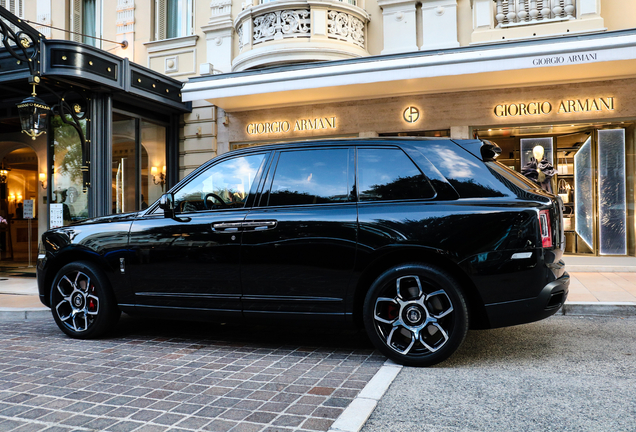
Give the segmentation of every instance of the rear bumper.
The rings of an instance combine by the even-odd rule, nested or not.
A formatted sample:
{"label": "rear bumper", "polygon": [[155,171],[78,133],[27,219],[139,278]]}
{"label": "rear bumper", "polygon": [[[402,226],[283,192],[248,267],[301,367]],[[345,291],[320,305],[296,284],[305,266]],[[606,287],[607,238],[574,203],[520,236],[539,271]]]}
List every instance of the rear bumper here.
{"label": "rear bumper", "polygon": [[504,327],[532,322],[544,319],[556,313],[562,306],[566,300],[569,290],[570,278],[568,272],[563,272],[559,278],[545,285],[537,297],[533,298],[485,305],[486,313],[490,323],[490,328]]}

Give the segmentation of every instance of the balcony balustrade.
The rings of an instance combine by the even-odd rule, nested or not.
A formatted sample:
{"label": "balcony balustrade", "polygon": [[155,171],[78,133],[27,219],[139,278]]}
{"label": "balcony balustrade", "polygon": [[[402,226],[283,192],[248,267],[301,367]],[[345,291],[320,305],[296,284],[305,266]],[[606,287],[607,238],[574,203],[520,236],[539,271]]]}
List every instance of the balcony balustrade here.
{"label": "balcony balustrade", "polygon": [[259,5],[247,5],[236,19],[234,24],[238,37],[239,54],[233,61],[232,69],[236,71],[267,66],[276,64],[311,61],[335,60],[369,55],[366,46],[366,27],[370,18],[367,12],[359,6],[360,0],[335,1],[329,0],[260,0]]}
{"label": "balcony balustrade", "polygon": [[495,18],[497,23],[496,27],[500,28],[512,26],[540,24],[559,21],[576,19],[575,0],[496,0]]}

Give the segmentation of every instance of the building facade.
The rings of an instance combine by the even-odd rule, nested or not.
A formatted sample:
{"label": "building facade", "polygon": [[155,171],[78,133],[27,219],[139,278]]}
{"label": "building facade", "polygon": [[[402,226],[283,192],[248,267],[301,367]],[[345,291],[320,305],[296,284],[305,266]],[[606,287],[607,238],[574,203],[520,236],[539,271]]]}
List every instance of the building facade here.
{"label": "building facade", "polygon": [[183,100],[192,102],[192,110],[181,117],[177,177],[184,177],[206,159],[242,147],[286,140],[386,136],[430,136],[491,139],[502,147],[501,162],[521,172],[532,162],[533,149],[540,145],[551,168],[548,185],[565,200],[567,249],[572,254],[634,256],[636,252],[634,209],[634,142],[636,111],[632,102],[636,92],[636,3],[619,0],[251,0],[120,0],[106,4],[104,0],[32,1],[36,7],[25,7],[27,19],[115,41],[128,41],[128,48],[51,30],[51,37],[89,43],[183,83]]}

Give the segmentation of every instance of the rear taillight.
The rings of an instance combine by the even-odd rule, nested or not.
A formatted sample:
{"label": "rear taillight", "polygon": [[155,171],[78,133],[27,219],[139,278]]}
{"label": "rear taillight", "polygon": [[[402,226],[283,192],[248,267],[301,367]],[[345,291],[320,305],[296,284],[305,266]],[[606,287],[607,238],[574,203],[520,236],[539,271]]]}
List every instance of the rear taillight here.
{"label": "rear taillight", "polygon": [[539,211],[539,220],[540,230],[542,242],[542,247],[549,248],[553,246],[551,227],[551,223],[549,211],[548,209]]}

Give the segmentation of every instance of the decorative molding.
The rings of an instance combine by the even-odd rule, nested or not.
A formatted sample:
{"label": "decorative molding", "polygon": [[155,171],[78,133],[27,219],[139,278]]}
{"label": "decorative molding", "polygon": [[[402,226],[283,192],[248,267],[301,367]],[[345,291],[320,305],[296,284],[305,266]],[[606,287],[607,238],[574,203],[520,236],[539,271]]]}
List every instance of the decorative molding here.
{"label": "decorative molding", "polygon": [[255,44],[271,40],[277,40],[285,38],[306,37],[310,37],[310,26],[311,22],[310,15],[310,10],[305,9],[301,10],[283,10],[277,11],[254,17],[253,42]]}
{"label": "decorative molding", "polygon": [[[159,58],[164,58],[163,64],[164,66],[164,71],[157,71],[171,77],[181,76],[188,75],[196,75],[197,55],[196,49],[188,49],[169,53],[170,57],[166,57],[166,53],[159,53],[148,56],[147,67],[152,70],[151,64],[152,60]],[[178,57],[182,54],[192,54],[192,65],[189,70],[185,70],[179,71],[179,63],[185,63],[183,62],[179,62]],[[167,64],[167,59],[174,59],[175,57],[177,58],[176,62],[177,71],[171,72],[166,70]],[[189,63],[183,66],[187,67]]]}
{"label": "decorative molding", "polygon": [[237,29],[238,38],[239,46],[239,52],[241,52],[243,48],[243,27],[244,27],[242,23]]}
{"label": "decorative molding", "polygon": [[198,35],[192,35],[188,36],[162,40],[146,42],[144,44],[147,48],[148,53],[152,53],[170,50],[196,46],[197,41],[199,37]]}
{"label": "decorative molding", "polygon": [[165,72],[168,73],[175,73],[179,71],[179,57],[180,56],[176,55],[175,56],[167,57],[165,59]]}
{"label": "decorative molding", "polygon": [[210,20],[211,22],[216,18],[226,15],[230,17],[231,13],[232,0],[213,0],[210,5],[211,11]]}
{"label": "decorative molding", "polygon": [[358,18],[347,13],[332,10],[328,10],[328,37],[345,41],[352,43],[364,48],[365,44],[364,31],[364,23]]}
{"label": "decorative molding", "polygon": [[119,35],[127,33],[134,33],[135,15],[135,4],[134,0],[118,0],[117,7],[117,20],[116,18],[117,34]]}

